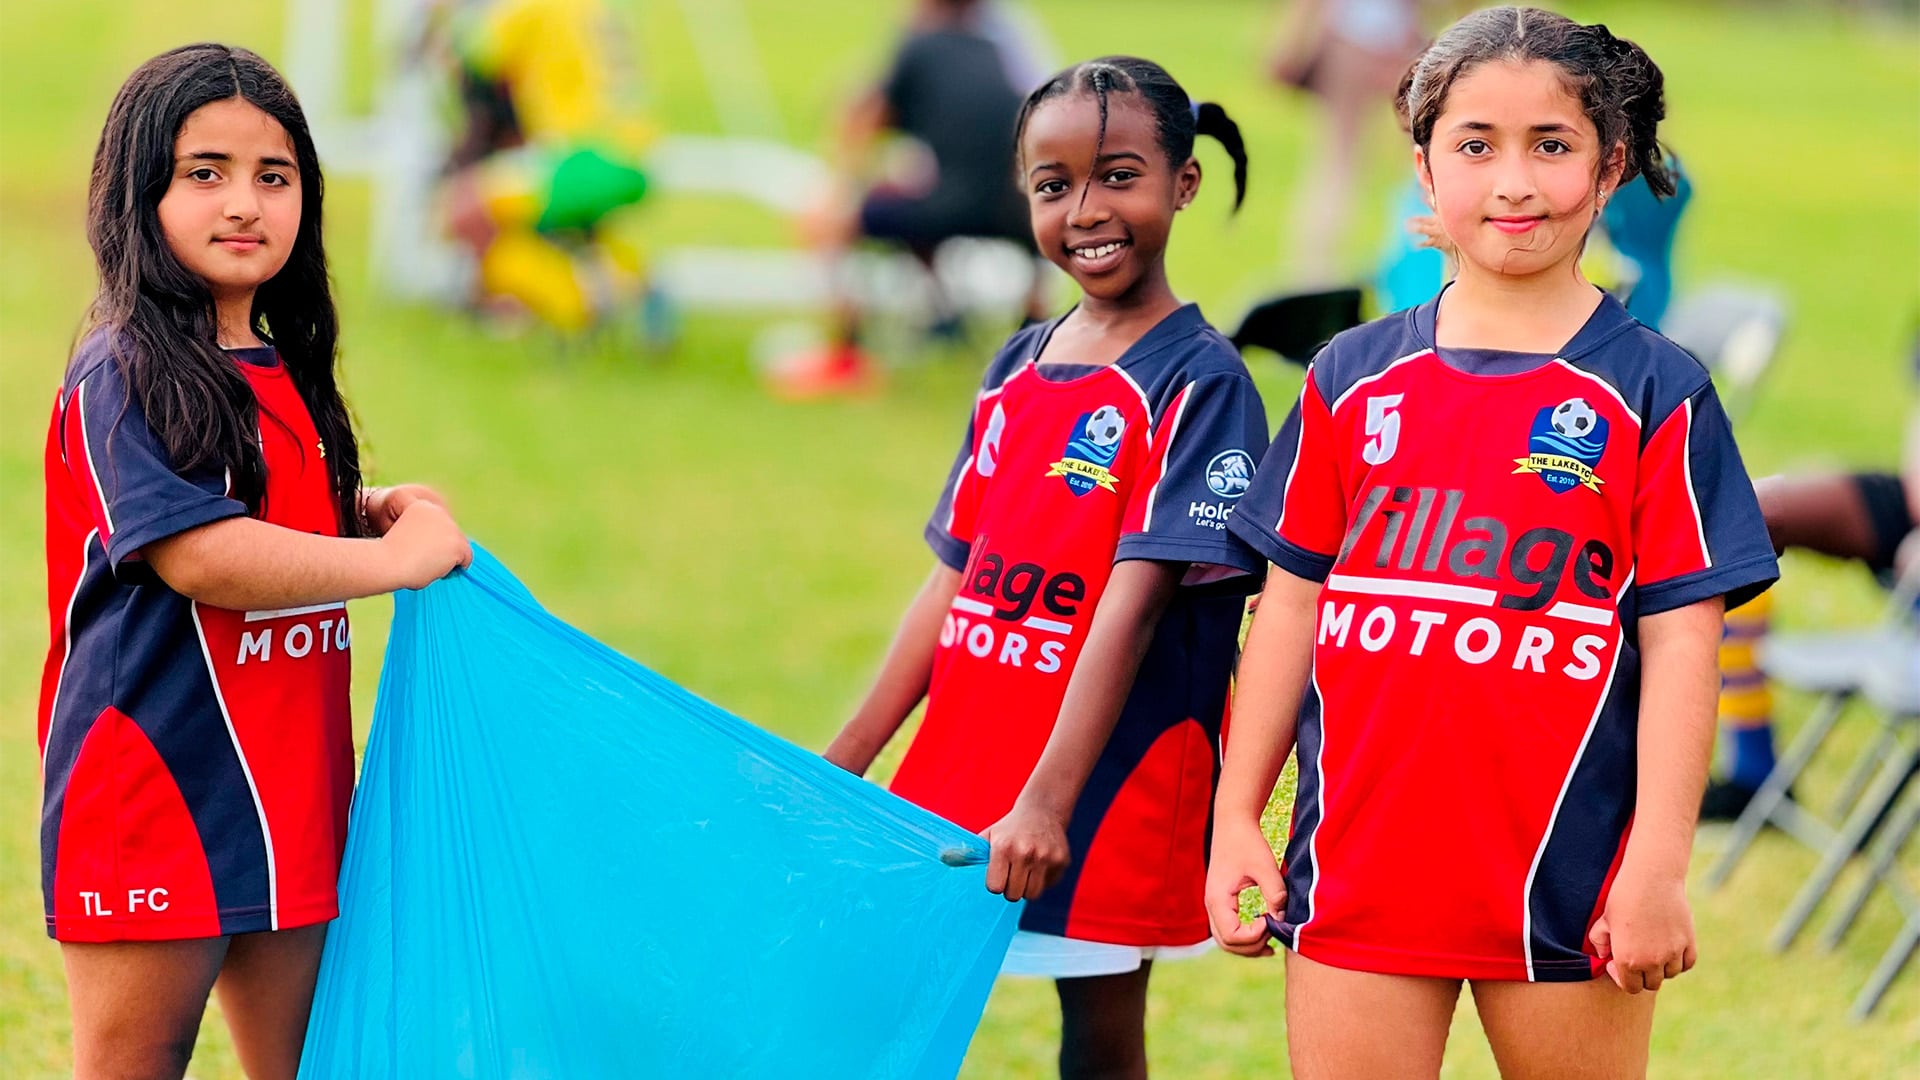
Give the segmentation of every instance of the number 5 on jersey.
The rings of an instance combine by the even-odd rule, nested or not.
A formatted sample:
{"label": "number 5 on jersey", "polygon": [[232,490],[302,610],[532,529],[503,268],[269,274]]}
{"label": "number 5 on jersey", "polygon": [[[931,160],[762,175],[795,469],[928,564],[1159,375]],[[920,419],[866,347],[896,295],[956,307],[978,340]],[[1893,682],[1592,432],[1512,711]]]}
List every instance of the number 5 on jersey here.
{"label": "number 5 on jersey", "polygon": [[1402,418],[1394,411],[1403,400],[1404,394],[1391,394],[1368,398],[1364,432],[1370,437],[1362,449],[1362,459],[1367,465],[1378,466],[1392,458],[1397,448]]}

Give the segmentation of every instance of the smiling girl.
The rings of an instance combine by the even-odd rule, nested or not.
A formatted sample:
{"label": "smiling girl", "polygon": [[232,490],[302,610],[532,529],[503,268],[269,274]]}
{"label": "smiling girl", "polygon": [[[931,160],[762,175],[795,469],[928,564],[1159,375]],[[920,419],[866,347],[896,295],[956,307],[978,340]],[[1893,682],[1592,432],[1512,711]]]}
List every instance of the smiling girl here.
{"label": "smiling girl", "polygon": [[[1301,396],[1229,527],[1275,563],[1247,642],[1219,794],[1206,897],[1217,940],[1247,956],[1269,952],[1269,934],[1287,946],[1287,1036],[1295,1076],[1302,1079],[1436,1077],[1461,984],[1466,981],[1504,1077],[1643,1076],[1656,991],[1697,959],[1684,879],[1713,733],[1722,606],[1753,597],[1778,575],[1765,527],[1707,371],[1581,277],[1578,258],[1593,220],[1619,185],[1642,175],[1656,195],[1672,192],[1655,133],[1664,111],[1661,73],[1637,45],[1546,11],[1507,7],[1478,12],[1453,26],[1417,61],[1402,98],[1418,177],[1459,262],[1459,278],[1434,301],[1339,335],[1316,357]],[[1286,755],[1297,748],[1300,780],[1283,873],[1258,824]],[[1243,926],[1237,899],[1248,886],[1261,891],[1269,918]]]}
{"label": "smiling girl", "polygon": [[989,365],[958,456],[925,534],[940,562],[909,609],[870,695],[826,752],[829,760],[860,774],[924,697],[928,712],[891,789],[990,840],[989,889],[1028,903],[1003,972],[1055,977],[1063,1013],[1061,1076],[1144,1077],[1144,996],[1151,961],[1208,944],[1201,894],[1207,821],[1228,686],[1246,594],[1257,585],[1261,558],[1223,529],[1268,438],[1263,406],[1240,357],[1192,305],[1179,302],[1166,279],[1165,251],[1176,216],[1197,196],[1202,173],[1192,154],[1196,133],[1216,135],[1235,157],[1236,206],[1244,193],[1245,163],[1237,128],[1216,105],[1195,102],[1155,63],[1111,56],[1060,72],[1026,99],[1017,119],[1017,164],[1038,248],[1075,279],[1084,297],[1067,315],[1016,333]]}
{"label": "smiling girl", "polygon": [[346,599],[425,585],[470,560],[468,541],[425,487],[362,488],[355,434],[335,381],[336,322],[321,234],[321,173],[302,111],[279,75],[253,52],[202,43],[149,60],[118,91],[94,156],[87,225],[100,287],[54,405],[45,463],[50,639],[38,718],[44,788],[41,840],[46,929],[61,945],[72,1013],[76,1077],[179,1078],[185,1070],[210,991],[217,986],[241,1063],[252,1078],[293,1077],[299,1058],[327,921],[333,918],[353,771]]}

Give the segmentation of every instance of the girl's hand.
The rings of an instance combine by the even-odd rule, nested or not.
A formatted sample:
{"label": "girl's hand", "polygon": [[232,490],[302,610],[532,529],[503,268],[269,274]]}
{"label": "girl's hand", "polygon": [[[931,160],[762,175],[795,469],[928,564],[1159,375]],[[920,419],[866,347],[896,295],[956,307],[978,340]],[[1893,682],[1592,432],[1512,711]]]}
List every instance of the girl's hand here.
{"label": "girl's hand", "polygon": [[[1235,825],[1216,821],[1204,894],[1205,902],[1214,938],[1224,950],[1243,956],[1254,957],[1273,955],[1266,915],[1282,914],[1287,896],[1284,879],[1272,850],[1257,821]],[[1240,895],[1248,887],[1259,889],[1263,903],[1262,917],[1251,923],[1241,922]]]}
{"label": "girl's hand", "polygon": [[470,543],[444,508],[436,502],[417,498],[407,505],[378,543],[390,560],[395,588],[420,589],[453,571],[471,564],[473,556]]}
{"label": "girl's hand", "polygon": [[1410,236],[1415,237],[1415,247],[1438,250],[1449,259],[1455,259],[1457,254],[1450,239],[1444,231],[1436,213],[1410,217],[1406,223],[1406,229]]}
{"label": "girl's hand", "polygon": [[362,494],[362,513],[374,536],[384,536],[395,525],[406,508],[416,502],[425,501],[447,509],[446,500],[432,488],[417,484],[403,484],[365,489]]}
{"label": "girl's hand", "polygon": [[1588,934],[1599,956],[1606,959],[1606,973],[1626,992],[1657,991],[1663,983],[1691,969],[1697,961],[1695,934],[1683,876],[1640,873],[1629,863],[1624,863],[1613,885],[1605,909]]}
{"label": "girl's hand", "polygon": [[990,842],[990,859],[986,881],[989,891],[1004,895],[1009,902],[1038,897],[1063,874],[1071,858],[1063,821],[1054,814],[1017,801],[1012,811],[981,834]]}

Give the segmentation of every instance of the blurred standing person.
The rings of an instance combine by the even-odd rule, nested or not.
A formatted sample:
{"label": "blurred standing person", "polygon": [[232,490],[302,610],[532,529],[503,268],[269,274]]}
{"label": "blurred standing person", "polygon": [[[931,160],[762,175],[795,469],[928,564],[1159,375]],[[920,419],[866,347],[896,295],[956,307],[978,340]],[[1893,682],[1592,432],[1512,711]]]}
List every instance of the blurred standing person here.
{"label": "blurred standing person", "polygon": [[1290,272],[1303,283],[1328,283],[1338,272],[1339,247],[1349,220],[1365,129],[1375,116],[1385,117],[1401,79],[1423,43],[1419,0],[1298,0],[1288,12],[1269,66],[1270,75],[1283,84],[1305,90],[1319,99],[1324,129],[1290,216]]}
{"label": "blurred standing person", "polygon": [[[776,392],[797,397],[861,390],[871,384],[875,365],[860,347],[861,314],[844,278],[846,251],[863,238],[901,245],[930,268],[936,249],[948,239],[965,236],[1006,239],[1034,251],[1025,202],[1013,183],[1014,121],[1025,94],[1047,77],[1046,44],[1018,11],[988,0],[916,0],[906,34],[882,78],[860,95],[842,114],[832,155],[833,183],[801,225],[808,242],[834,266],[834,336],[823,350],[792,357],[769,375]],[[907,136],[926,148],[925,165],[863,187],[888,132]],[[936,333],[958,329],[957,312],[937,296]],[[1037,273],[1027,315],[1042,318]]]}

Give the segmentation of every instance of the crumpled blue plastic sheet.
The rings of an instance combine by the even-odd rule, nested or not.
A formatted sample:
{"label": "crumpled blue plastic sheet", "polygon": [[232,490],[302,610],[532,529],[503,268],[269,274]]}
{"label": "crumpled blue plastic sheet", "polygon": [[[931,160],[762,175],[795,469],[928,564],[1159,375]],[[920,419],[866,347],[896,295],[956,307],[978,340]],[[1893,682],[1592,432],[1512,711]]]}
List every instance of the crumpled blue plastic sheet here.
{"label": "crumpled blue plastic sheet", "polygon": [[1020,913],[984,888],[985,841],[707,703],[547,614],[496,559],[477,551],[474,566],[420,592],[400,594],[349,830],[339,917],[328,937],[301,1068],[301,1078],[950,1077],[957,1071]]}

